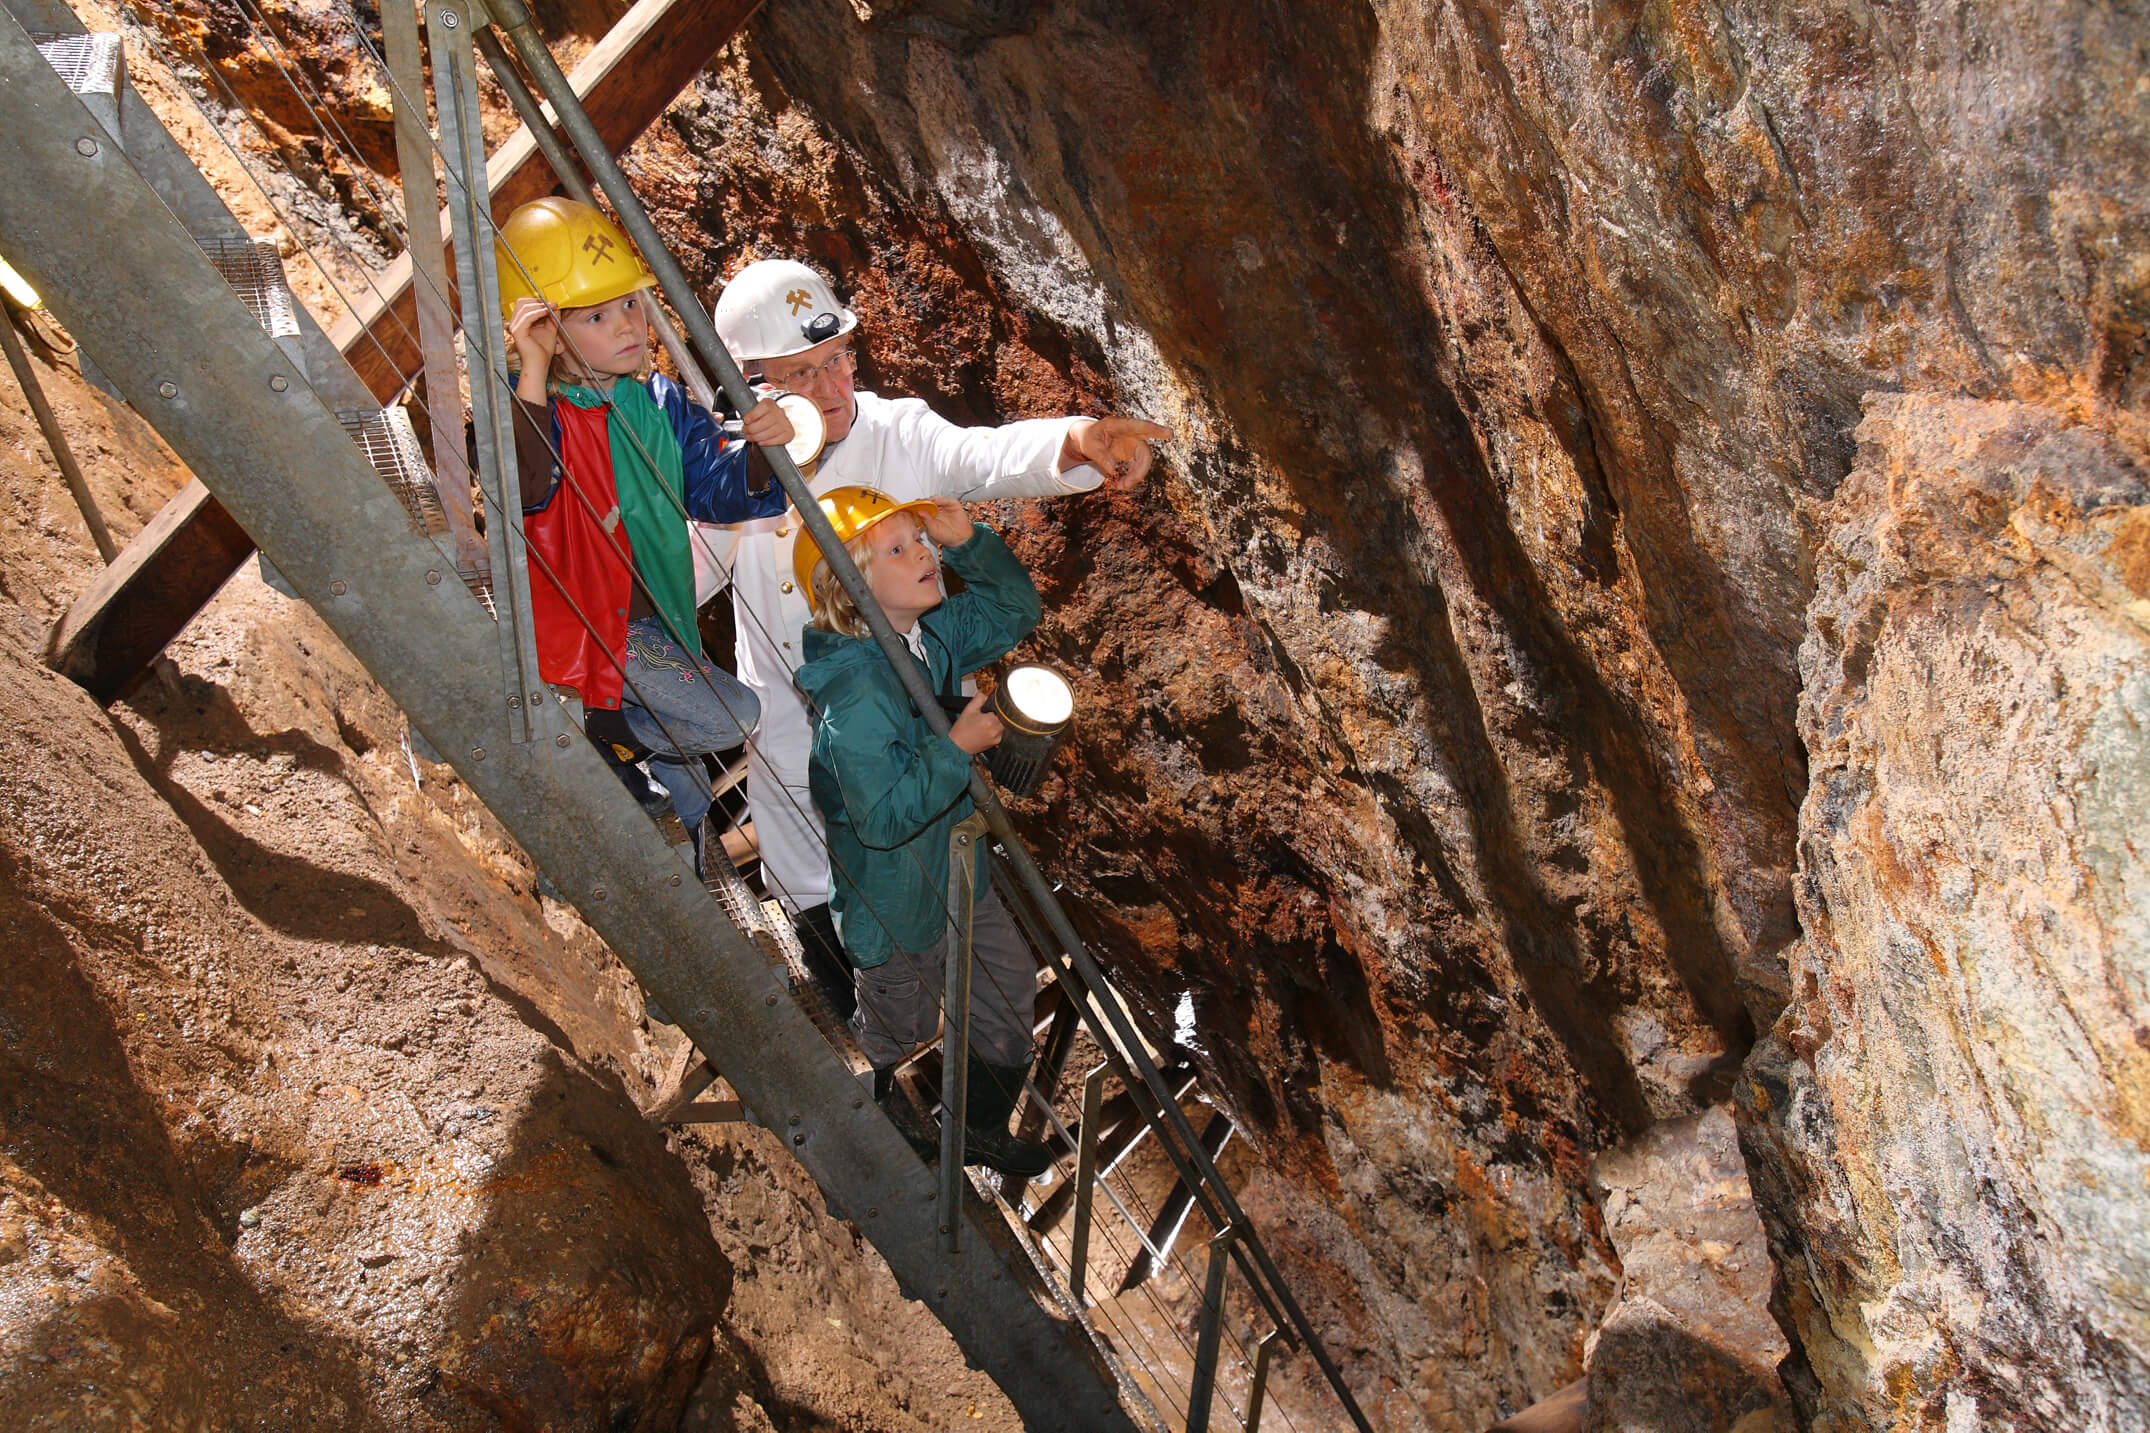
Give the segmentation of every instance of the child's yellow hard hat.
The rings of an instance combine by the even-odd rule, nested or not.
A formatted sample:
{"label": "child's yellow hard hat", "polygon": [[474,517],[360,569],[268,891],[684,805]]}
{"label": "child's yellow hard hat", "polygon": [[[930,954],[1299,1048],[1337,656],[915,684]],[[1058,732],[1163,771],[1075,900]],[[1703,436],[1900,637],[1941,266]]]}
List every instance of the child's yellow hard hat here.
{"label": "child's yellow hard hat", "polygon": [[[903,502],[880,490],[867,486],[853,485],[836,488],[819,497],[818,504],[831,523],[839,540],[847,544],[856,536],[885,518],[900,512],[917,512],[921,523],[936,510],[936,504],[930,500]],[[811,576],[821,560],[820,549],[803,525],[793,547],[793,562],[798,590],[811,596]]]}
{"label": "child's yellow hard hat", "polygon": [[496,255],[503,319],[511,318],[518,299],[536,295],[560,310],[595,306],[655,285],[655,278],[623,234],[600,210],[574,200],[551,196],[519,206],[497,232]]}

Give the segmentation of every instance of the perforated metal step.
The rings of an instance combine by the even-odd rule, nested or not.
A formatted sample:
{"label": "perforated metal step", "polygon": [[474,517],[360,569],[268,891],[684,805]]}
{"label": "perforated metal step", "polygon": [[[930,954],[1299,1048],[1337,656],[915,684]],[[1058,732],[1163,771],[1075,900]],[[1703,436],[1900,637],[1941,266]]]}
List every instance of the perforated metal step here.
{"label": "perforated metal step", "polygon": [[415,531],[429,536],[445,533],[449,526],[429,467],[406,408],[398,405],[385,408],[337,412],[340,423],[405,509]]}
{"label": "perforated metal step", "polygon": [[116,143],[122,143],[120,120],[120,98],[126,84],[125,51],[120,35],[104,33],[100,34],[72,34],[39,39],[38,49],[75,95],[82,99]]}
{"label": "perforated metal step", "polygon": [[[448,533],[449,526],[435,479],[406,407],[398,405],[380,409],[340,410],[337,415],[340,423],[405,509],[414,530],[431,538]],[[458,576],[491,614],[494,610],[489,561],[478,559],[457,562]]]}
{"label": "perforated metal step", "polygon": [[297,339],[300,333],[296,309],[275,241],[255,236],[244,239],[209,237],[198,240],[205,254],[265,331],[276,340]]}
{"label": "perforated metal step", "polygon": [[489,615],[497,617],[489,561],[475,561],[457,562],[458,575],[470,591],[481,603]]}
{"label": "perforated metal step", "polygon": [[784,971],[791,994],[829,1043],[856,1073],[867,1068],[867,1062],[820,992],[809,970],[794,927],[779,901],[758,897],[727,860],[718,859],[707,862],[706,888],[716,897],[735,925],[760,950],[773,969]]}

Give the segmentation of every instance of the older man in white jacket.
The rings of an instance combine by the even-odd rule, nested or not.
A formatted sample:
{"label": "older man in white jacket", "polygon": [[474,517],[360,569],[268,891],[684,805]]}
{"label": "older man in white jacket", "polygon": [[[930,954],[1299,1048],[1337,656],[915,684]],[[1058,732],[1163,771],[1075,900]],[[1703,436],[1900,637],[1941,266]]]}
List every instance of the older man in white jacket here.
{"label": "older man in white jacket", "polygon": [[[881,488],[900,502],[945,495],[963,501],[1051,497],[1091,491],[1107,478],[1131,485],[1149,469],[1151,441],[1170,438],[1170,430],[1141,419],[1072,417],[1021,421],[994,428],[962,428],[937,417],[920,399],[889,399],[854,388],[856,315],[838,302],[826,281],[801,263],[769,259],[749,265],[727,284],[715,308],[715,324],[732,355],[750,377],[813,400],[826,428],[825,445],[809,482],[815,494],[857,483]],[[762,716],[751,751],[748,789],[766,883],[791,913],[833,999],[847,1006],[851,988],[826,910],[830,886],[825,837],[806,785],[813,728],[791,677],[801,662],[801,633],[811,618],[807,597],[792,581],[796,519],[749,523],[738,536],[732,564],[738,676],[760,698]]]}

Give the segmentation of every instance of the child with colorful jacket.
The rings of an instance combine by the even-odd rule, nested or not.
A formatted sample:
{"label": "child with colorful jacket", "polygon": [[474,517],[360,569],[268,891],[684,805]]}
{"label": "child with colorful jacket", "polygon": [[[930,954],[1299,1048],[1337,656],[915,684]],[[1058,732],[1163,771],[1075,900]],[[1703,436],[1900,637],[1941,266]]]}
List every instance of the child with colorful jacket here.
{"label": "child with colorful jacket", "polygon": [[[856,969],[857,1008],[851,1027],[874,1069],[874,1096],[924,1156],[935,1150],[932,1134],[896,1092],[892,1075],[905,1056],[934,1033],[940,1014],[951,832],[974,808],[967,789],[973,757],[999,743],[1003,729],[980,693],[961,711],[947,737],[936,733],[912,704],[897,674],[809,537],[801,536],[793,557],[815,613],[796,680],[817,720],[809,770],[810,790],[826,826],[833,877],[829,901],[846,954]],[[937,691],[955,692],[962,677],[1006,653],[1035,627],[1042,610],[1037,590],[999,536],[946,497],[900,504],[873,488],[847,486],[819,500],[880,605]],[[1036,964],[989,882],[983,842],[975,843],[970,1070],[965,1135],[966,1161],[1028,1178],[1051,1163],[1044,1147],[1011,1136],[1006,1128],[1030,1064]],[[943,599],[940,561],[964,579],[966,591]]]}
{"label": "child with colorful jacket", "polygon": [[545,682],[575,688],[588,711],[618,710],[635,742],[653,751],[651,766],[700,852],[711,793],[702,756],[739,745],[755,729],[760,704],[749,690],[701,656],[687,517],[721,524],[783,512],[783,493],[769,484],[760,445],[788,442],[791,426],[775,403],[764,400],[745,416],[744,443],[729,439],[718,422],[662,373],[646,377],[651,274],[614,225],[594,207],[552,197],[523,206],[502,226],[497,250],[504,315],[522,365],[517,387],[517,454],[539,670]]}

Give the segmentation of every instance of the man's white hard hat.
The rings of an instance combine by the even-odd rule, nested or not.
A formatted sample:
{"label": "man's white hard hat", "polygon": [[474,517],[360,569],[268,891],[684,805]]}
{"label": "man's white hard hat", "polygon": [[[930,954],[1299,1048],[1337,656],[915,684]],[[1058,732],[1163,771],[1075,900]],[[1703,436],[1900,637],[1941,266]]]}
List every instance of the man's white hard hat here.
{"label": "man's white hard hat", "polygon": [[855,313],[840,304],[826,281],[806,265],[790,260],[760,260],[745,267],[725,285],[714,307],[714,326],[736,362],[742,365],[792,355],[851,331],[858,325]]}

